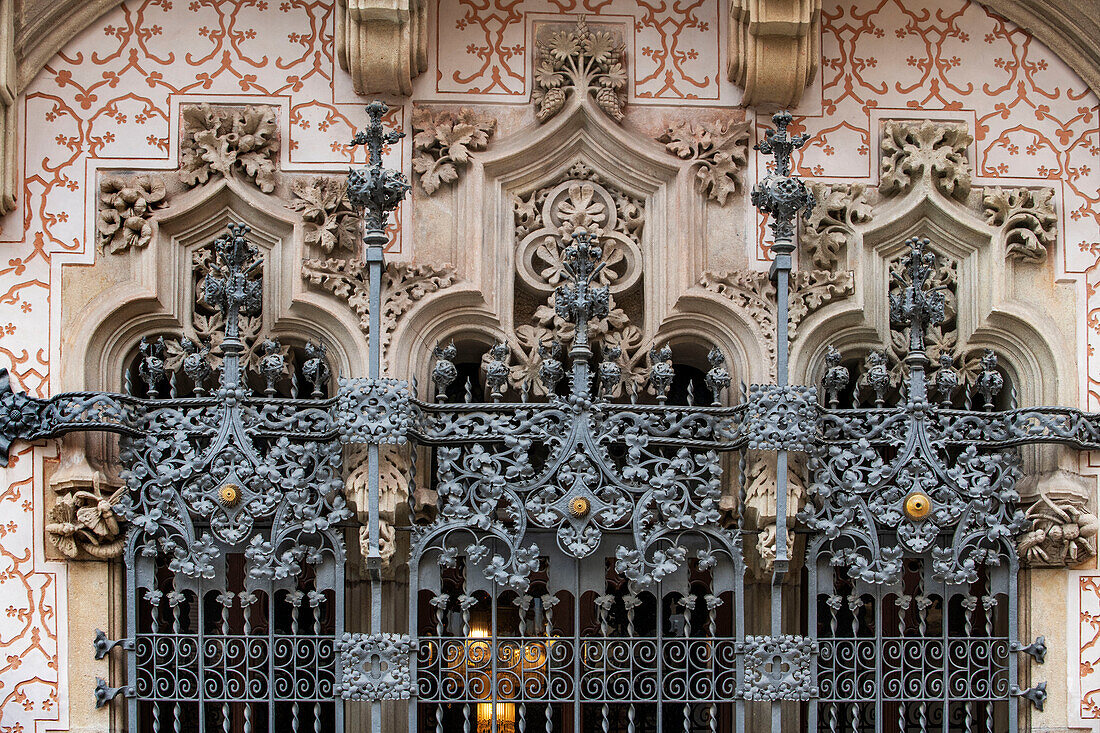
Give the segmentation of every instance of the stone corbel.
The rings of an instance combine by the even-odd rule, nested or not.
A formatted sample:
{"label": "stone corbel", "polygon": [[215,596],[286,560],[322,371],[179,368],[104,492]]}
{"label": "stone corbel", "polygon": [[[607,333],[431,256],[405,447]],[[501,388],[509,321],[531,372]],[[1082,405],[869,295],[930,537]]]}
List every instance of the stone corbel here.
{"label": "stone corbel", "polygon": [[730,42],[729,79],[744,90],[743,104],[747,106],[770,105],[785,107],[797,105],[806,87],[813,81],[818,69],[820,54],[820,24],[821,0],[730,0]]}
{"label": "stone corbel", "polygon": [[412,94],[412,81],[427,68],[427,0],[337,0],[337,28],[336,33],[338,57],[341,67],[351,75],[355,91],[359,94],[377,93],[399,95]]}

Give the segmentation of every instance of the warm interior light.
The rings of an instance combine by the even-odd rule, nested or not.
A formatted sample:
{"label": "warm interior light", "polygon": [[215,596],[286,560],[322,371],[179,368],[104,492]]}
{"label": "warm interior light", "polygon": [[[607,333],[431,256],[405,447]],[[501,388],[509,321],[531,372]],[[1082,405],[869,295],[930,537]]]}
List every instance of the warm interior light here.
{"label": "warm interior light", "polygon": [[494,705],[490,703],[478,703],[477,708],[477,733],[515,733],[516,712],[514,703],[501,702],[495,704],[496,714],[496,731],[492,727],[492,718]]}

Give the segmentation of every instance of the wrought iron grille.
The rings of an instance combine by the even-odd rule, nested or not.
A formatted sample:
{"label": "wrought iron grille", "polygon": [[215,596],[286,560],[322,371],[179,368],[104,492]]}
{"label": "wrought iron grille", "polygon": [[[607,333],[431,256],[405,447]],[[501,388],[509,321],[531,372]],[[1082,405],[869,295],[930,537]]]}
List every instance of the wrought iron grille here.
{"label": "wrought iron grille", "polygon": [[[411,731],[480,730],[647,730],[674,716],[695,720],[701,729],[743,717],[740,711],[743,573],[740,529],[721,522],[721,452],[742,449],[748,406],[722,407],[720,397],[731,381],[717,350],[706,380],[712,407],[667,405],[674,372],[668,350],[655,350],[650,378],[656,389],[657,404],[613,403],[608,396],[618,392],[623,375],[611,351],[593,370],[588,325],[607,311],[608,288],[597,284],[604,253],[593,237],[581,231],[564,251],[568,283],[557,290],[557,310],[575,328],[567,364],[559,360],[560,346],[545,344],[540,377],[548,401],[502,403],[508,373],[506,345],[494,347],[487,370],[491,404],[446,404],[447,389],[458,373],[453,346],[438,348],[433,374],[437,403],[414,402],[418,414],[409,435],[434,449],[439,516],[430,524],[414,527],[410,560],[412,616],[417,621],[416,705]],[[568,384],[557,393],[568,370]]]}
{"label": "wrought iron grille", "polygon": [[[789,160],[806,138],[787,134],[791,115],[779,112],[759,149],[775,156],[775,169],[753,190],[752,201],[769,216],[777,300],[777,385],[752,385],[734,407],[721,404],[731,378],[716,350],[705,380],[713,405],[669,404],[674,372],[667,347],[652,351],[649,379],[657,399],[612,401],[623,375],[610,352],[594,353],[587,327],[608,310],[608,289],[600,285],[601,243],[582,231],[565,248],[568,281],[556,289],[556,312],[574,328],[568,355],[546,343],[539,374],[549,398],[505,403],[506,348],[494,349],[488,368],[489,403],[448,403],[446,390],[458,372],[450,346],[437,350],[435,401],[421,400],[405,382],[380,377],[380,340],[371,338],[368,377],[341,379],[332,398],[323,347],[308,347],[300,374],[314,386],[310,397],[277,395],[284,351],[266,345],[250,379],[241,357],[240,317],[258,310],[263,286],[256,252],[239,226],[218,241],[202,295],[224,318],[220,343],[183,345],[182,377],[167,374],[160,341],[143,341],[138,395],[75,392],[41,400],[14,393],[0,370],[0,453],[12,443],[89,429],[120,433],[126,490],[127,637],[95,639],[98,657],[123,649],[127,684],[95,689],[100,705],[125,695],[134,730],[342,729],[343,700],[367,700],[372,731],[382,730],[382,700],[409,700],[410,731],[520,733],[527,731],[739,731],[791,724],[821,731],[1015,731],[1019,696],[1041,707],[1046,685],[1018,688],[1020,653],[1043,662],[1043,640],[1024,646],[1017,640],[1017,559],[1013,540],[1028,524],[1017,507],[1015,446],[1043,442],[1100,449],[1100,416],[1066,408],[992,409],[1003,380],[990,353],[975,388],[985,409],[955,409],[949,401],[960,380],[948,364],[926,377],[925,330],[943,318],[943,296],[928,279],[936,260],[927,241],[913,239],[891,292],[891,319],[909,332],[905,382],[895,391],[881,362],[866,375],[876,403],[840,409],[837,396],[851,378],[831,351],[823,391],[787,384],[787,312],[795,217],[814,202]],[[438,514],[411,529],[409,635],[383,632],[379,500],[380,447],[409,440],[434,451]],[[747,635],[741,517],[717,510],[725,469],[749,449],[777,453],[775,557],[767,635]],[[348,198],[364,217],[371,334],[379,334],[386,219],[409,190],[402,174],[382,168],[382,147],[401,135],[381,128],[384,104],[369,105],[370,126],[353,141],[369,148],[370,165],[349,174]],[[344,632],[344,565],[341,445],[365,444],[369,482],[365,563],[370,586],[369,634]],[[808,622],[803,635],[783,634],[783,616],[796,612],[782,591],[788,568],[788,455],[792,451],[808,454],[810,502],[799,517],[807,536]]]}

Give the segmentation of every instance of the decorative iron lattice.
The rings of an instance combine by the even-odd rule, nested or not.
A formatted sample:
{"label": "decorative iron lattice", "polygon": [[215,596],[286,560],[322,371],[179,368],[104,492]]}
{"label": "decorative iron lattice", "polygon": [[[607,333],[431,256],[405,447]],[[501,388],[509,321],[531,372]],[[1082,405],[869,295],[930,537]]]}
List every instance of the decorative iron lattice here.
{"label": "decorative iron lattice", "polygon": [[[1100,416],[1066,408],[991,409],[1004,381],[990,352],[973,387],[985,409],[951,409],[959,376],[941,367],[928,394],[925,333],[944,316],[943,295],[929,281],[936,262],[927,240],[911,239],[890,296],[891,318],[910,338],[898,404],[886,406],[890,375],[883,359],[865,375],[876,406],[840,409],[837,395],[851,380],[837,352],[829,352],[821,404],[813,388],[787,385],[787,306],[795,219],[813,197],[791,170],[790,155],[806,138],[787,134],[790,114],[779,113],[759,150],[776,156],[776,168],[753,190],[753,202],[771,217],[778,318],[777,385],[753,385],[740,405],[722,406],[731,379],[720,351],[710,351],[709,406],[670,403],[675,374],[668,346],[650,351],[651,402],[620,386],[623,371],[612,353],[594,366],[588,324],[608,314],[601,242],[583,230],[562,243],[565,280],[554,293],[555,314],[573,327],[569,353],[545,343],[538,372],[544,401],[507,402],[509,347],[494,347],[486,366],[487,403],[447,402],[447,389],[459,373],[454,346],[436,348],[434,403],[380,374],[380,342],[372,340],[367,378],[339,380],[336,395],[326,396],[332,376],[321,345],[307,345],[300,373],[313,387],[309,397],[276,394],[286,358],[274,341],[245,361],[239,320],[257,314],[263,297],[259,253],[238,225],[217,241],[202,280],[202,298],[220,313],[224,331],[217,347],[181,341],[181,367],[194,394],[181,397],[166,369],[164,340],[142,341],[136,394],[73,393],[42,400],[14,393],[0,370],[0,454],[13,443],[88,429],[119,433],[126,492],[118,510],[127,521],[127,638],[96,638],[96,656],[120,653],[127,659],[125,685],[96,687],[98,705],[124,695],[134,729],[342,729],[343,699],[368,701],[372,731],[381,731],[381,700],[409,699],[410,731],[744,731],[749,700],[769,705],[772,731],[784,726],[782,700],[807,701],[805,725],[820,731],[1016,730],[1019,696],[1041,707],[1046,686],[1018,687],[1018,653],[1043,662],[1043,640],[1024,646],[1017,638],[1017,560],[1013,539],[1026,525],[1014,487],[1019,474],[1014,446],[1043,442],[1100,450]],[[409,636],[383,632],[379,500],[379,446],[407,441],[433,450],[438,513],[411,530]],[[726,455],[750,448],[777,452],[776,544],[769,635],[746,636],[742,518],[719,511]],[[349,175],[349,200],[363,215],[371,335],[380,333],[384,224],[409,188],[402,175],[381,167],[382,148],[400,135],[382,130],[383,104],[369,105],[370,126],[354,140],[369,147],[370,165]],[[342,495],[341,445],[366,444],[369,485],[365,560],[371,596],[369,634],[345,633],[343,524],[352,517]],[[804,636],[783,634],[789,450],[809,453],[810,503],[799,517],[807,534],[808,624]],[[218,386],[204,390],[219,356]]]}

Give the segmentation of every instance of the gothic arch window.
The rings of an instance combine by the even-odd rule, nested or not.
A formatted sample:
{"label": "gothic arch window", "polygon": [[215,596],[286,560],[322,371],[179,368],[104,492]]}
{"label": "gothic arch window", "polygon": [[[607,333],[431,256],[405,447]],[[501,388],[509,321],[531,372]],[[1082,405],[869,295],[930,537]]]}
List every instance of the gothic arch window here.
{"label": "gothic arch window", "polygon": [[[195,339],[169,333],[141,338],[122,378],[137,425],[120,438],[119,457],[126,492],[115,511],[131,524],[123,555],[126,572],[126,687],[131,723],[138,729],[156,731],[190,727],[197,730],[340,729],[344,709],[337,702],[337,642],[344,630],[344,542],[341,524],[352,516],[343,499],[340,446],[326,426],[332,374],[323,345],[303,340],[266,338],[262,328],[263,288],[262,251],[250,242],[248,227],[236,226],[200,253],[191,324],[201,324]],[[104,703],[119,691],[101,684],[96,695]],[[103,656],[116,644],[101,635],[96,654]]]}

